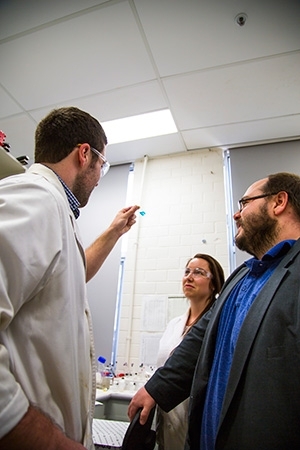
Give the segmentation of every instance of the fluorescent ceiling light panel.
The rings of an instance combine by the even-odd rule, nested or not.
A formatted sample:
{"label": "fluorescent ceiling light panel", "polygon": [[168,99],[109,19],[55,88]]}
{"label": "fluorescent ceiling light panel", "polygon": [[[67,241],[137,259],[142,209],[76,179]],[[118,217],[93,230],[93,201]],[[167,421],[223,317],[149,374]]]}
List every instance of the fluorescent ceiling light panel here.
{"label": "fluorescent ceiling light panel", "polygon": [[101,123],[108,139],[108,144],[113,144],[147,138],[157,136],[175,133],[178,131],[172,116],[170,110],[167,109],[158,111],[120,119],[104,122]]}

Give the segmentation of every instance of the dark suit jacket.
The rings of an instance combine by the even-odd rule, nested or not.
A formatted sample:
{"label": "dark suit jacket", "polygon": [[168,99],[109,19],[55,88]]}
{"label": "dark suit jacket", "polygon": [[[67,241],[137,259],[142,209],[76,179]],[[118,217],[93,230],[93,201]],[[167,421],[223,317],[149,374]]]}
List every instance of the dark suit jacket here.
{"label": "dark suit jacket", "polygon": [[[281,262],[253,303],[242,326],[237,342],[221,414],[215,449],[246,450],[287,450],[300,449],[300,240],[298,240]],[[193,328],[163,367],[152,376],[145,387],[162,409],[168,411],[190,395],[189,429],[186,449],[199,450],[201,423],[207,383],[213,359],[218,323],[223,304],[232,288],[248,270],[243,264],[228,279],[219,298],[211,311],[204,316]]]}

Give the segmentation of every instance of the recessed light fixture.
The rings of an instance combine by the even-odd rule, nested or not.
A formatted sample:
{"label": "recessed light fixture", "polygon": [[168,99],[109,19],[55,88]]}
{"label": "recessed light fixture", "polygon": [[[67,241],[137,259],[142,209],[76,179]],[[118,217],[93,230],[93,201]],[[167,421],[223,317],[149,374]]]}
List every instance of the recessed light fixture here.
{"label": "recessed light fixture", "polygon": [[178,131],[169,108],[163,110],[157,111],[110,121],[102,122],[103,128],[107,136],[108,144],[114,144],[152,137],[175,133]]}

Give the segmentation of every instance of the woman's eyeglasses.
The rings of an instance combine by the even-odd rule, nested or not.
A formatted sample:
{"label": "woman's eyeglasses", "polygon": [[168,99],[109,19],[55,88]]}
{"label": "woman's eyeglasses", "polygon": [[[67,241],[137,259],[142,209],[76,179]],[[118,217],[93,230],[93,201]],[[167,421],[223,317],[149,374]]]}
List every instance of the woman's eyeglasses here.
{"label": "woman's eyeglasses", "polygon": [[211,278],[212,276],[212,274],[201,268],[197,268],[193,269],[193,270],[187,267],[184,272],[184,277],[189,277],[192,275],[196,278],[202,277],[203,278]]}

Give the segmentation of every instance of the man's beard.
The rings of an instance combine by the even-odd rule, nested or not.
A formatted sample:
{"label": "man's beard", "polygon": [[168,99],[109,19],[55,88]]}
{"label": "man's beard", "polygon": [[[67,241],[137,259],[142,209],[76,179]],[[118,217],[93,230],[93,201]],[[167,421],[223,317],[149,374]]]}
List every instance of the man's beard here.
{"label": "man's beard", "polygon": [[254,256],[266,254],[265,253],[275,245],[278,234],[278,223],[276,219],[272,219],[268,214],[266,204],[260,208],[259,212],[238,221],[237,223],[242,225],[242,235],[236,235],[235,240],[236,245],[240,250],[245,251]]}
{"label": "man's beard", "polygon": [[73,187],[72,191],[75,196],[79,202],[81,208],[85,206],[88,202],[90,196],[95,186],[91,186],[91,184],[89,180],[91,176],[93,167],[92,166],[84,172],[77,175],[73,185]]}

